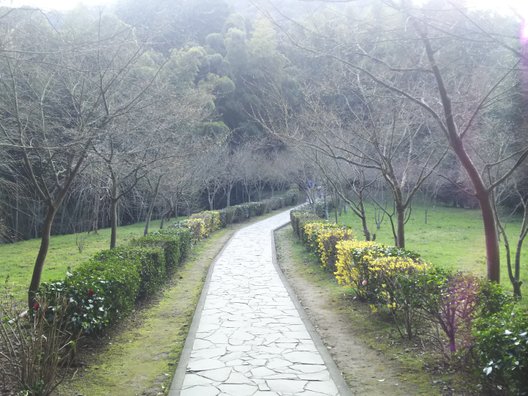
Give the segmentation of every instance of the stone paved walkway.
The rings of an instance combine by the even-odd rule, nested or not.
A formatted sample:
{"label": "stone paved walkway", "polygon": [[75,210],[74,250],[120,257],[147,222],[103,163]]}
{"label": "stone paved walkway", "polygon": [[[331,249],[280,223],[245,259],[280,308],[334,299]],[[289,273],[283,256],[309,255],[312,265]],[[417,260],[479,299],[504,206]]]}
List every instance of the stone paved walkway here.
{"label": "stone paved walkway", "polygon": [[[242,229],[236,233],[217,258],[206,291],[205,300],[198,324],[189,334],[188,347],[193,336],[192,350],[185,357],[185,349],[169,395],[194,396],[232,395],[236,396],[283,395],[344,395],[342,378],[325,363],[329,358],[323,347],[319,347],[325,358],[319,352],[316,344],[307,329],[277,271],[272,258],[272,230],[289,222],[289,211],[281,213]],[[336,384],[340,384],[341,394]],[[183,373],[183,364],[187,366]]]}

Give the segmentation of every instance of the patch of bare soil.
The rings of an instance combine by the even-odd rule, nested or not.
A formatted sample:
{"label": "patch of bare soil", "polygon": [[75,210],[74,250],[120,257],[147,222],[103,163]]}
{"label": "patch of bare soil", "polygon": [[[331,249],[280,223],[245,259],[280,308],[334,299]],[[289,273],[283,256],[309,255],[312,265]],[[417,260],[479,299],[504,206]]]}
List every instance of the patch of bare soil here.
{"label": "patch of bare soil", "polygon": [[353,394],[362,395],[433,395],[438,394],[438,390],[427,384],[430,380],[425,378],[426,385],[429,389],[424,390],[424,384],[409,383],[395,360],[388,359],[384,354],[371,348],[358,338],[357,316],[352,313],[353,307],[345,303],[344,298],[339,298],[329,292],[327,282],[320,282],[312,276],[306,274],[306,264],[299,262],[298,254],[294,252],[294,245],[290,228],[286,227],[276,232],[276,241],[277,257],[279,264],[305,310],[308,316],[344,377]]}

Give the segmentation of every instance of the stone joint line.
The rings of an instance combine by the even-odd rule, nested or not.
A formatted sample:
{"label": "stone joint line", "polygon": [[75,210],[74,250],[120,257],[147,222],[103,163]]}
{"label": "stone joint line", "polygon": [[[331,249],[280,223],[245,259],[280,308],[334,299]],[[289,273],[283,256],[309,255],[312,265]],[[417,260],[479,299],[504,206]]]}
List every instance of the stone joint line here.
{"label": "stone joint line", "polygon": [[271,231],[289,222],[289,212],[284,212],[242,229],[235,234],[216,261],[210,281],[209,287],[180,392],[181,396],[256,396],[291,395],[316,396],[326,395],[336,396],[340,393],[278,274],[272,260],[272,246]]}

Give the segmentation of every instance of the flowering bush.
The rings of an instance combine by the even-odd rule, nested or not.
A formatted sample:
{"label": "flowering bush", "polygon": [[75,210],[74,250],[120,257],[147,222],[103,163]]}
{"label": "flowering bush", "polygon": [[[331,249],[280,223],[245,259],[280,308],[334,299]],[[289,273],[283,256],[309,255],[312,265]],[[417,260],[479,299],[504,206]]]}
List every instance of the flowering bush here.
{"label": "flowering bush", "polygon": [[190,219],[201,219],[204,221],[207,235],[209,235],[213,232],[221,228],[222,224],[220,213],[219,211],[201,211],[203,212],[196,213],[190,216]]}
{"label": "flowering bush", "polygon": [[[377,244],[371,241],[366,241],[351,240],[347,241],[341,241],[336,244],[337,255],[335,276],[339,285],[353,286],[358,290],[361,286],[365,287],[368,283],[368,272],[360,273],[360,262],[366,260],[370,260],[370,256],[367,255]],[[365,268],[368,266],[362,266]]]}
{"label": "flowering bush", "polygon": [[308,247],[318,256],[320,264],[323,268],[332,272],[336,271],[336,263],[337,255],[336,244],[340,241],[345,240],[349,240],[353,238],[353,234],[351,229],[345,226],[323,222],[309,222],[303,225],[303,235],[308,244]]}
{"label": "flowering bush", "polygon": [[327,224],[322,220],[314,222],[308,222],[304,224],[301,231],[302,239],[305,243],[307,247],[312,253],[317,254],[318,248],[318,244],[317,237],[321,229]]}
{"label": "flowering bush", "polygon": [[[419,262],[419,256],[418,254],[395,247],[382,245],[371,241],[362,241],[350,240],[338,242],[336,247],[337,253],[336,270],[335,275],[339,284],[353,286],[356,290],[356,295],[362,300],[374,303],[378,303],[379,299],[378,294],[380,291],[379,271],[374,271],[380,265],[385,264],[389,265],[391,263],[380,261],[378,266],[374,265],[376,260],[383,257],[396,257],[403,258]],[[398,262],[403,265],[404,262]]]}
{"label": "flowering bush", "polygon": [[292,227],[294,232],[298,238],[304,241],[303,237],[303,233],[304,225],[310,222],[317,222],[317,221],[321,222],[322,220],[316,215],[313,212],[305,210],[294,210],[290,212],[290,218]]}
{"label": "flowering bush", "polygon": [[369,282],[376,295],[377,305],[387,308],[392,315],[399,331],[402,336],[406,336],[410,339],[416,334],[420,316],[420,308],[422,308],[422,301],[421,296],[424,292],[424,276],[429,267],[427,263],[422,262],[420,259],[398,256],[381,256],[369,264]]}
{"label": "flowering bush", "polygon": [[178,227],[181,227],[189,229],[191,236],[191,240],[194,245],[199,241],[208,237],[209,234],[205,220],[200,218],[190,218],[185,220],[184,220],[178,224]]}

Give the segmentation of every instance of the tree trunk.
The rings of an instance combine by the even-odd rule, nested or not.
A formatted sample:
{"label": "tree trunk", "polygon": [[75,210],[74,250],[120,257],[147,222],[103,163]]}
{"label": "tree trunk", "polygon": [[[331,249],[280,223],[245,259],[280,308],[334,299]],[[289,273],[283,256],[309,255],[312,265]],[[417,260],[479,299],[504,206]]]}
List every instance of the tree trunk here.
{"label": "tree trunk", "polygon": [[117,230],[118,215],[117,211],[118,199],[116,198],[112,198],[111,201],[111,208],[110,212],[111,216],[111,230],[110,249],[116,248]]}
{"label": "tree trunk", "polygon": [[[361,190],[358,195],[358,202],[360,217],[365,238],[366,241],[370,241],[372,238],[371,234],[368,228],[367,217],[364,205],[363,194],[362,190]],[[345,204],[345,208],[346,210],[346,206]]]}
{"label": "tree trunk", "polygon": [[118,206],[117,208],[119,198],[118,191],[118,184],[117,179],[112,169],[110,169],[111,178],[112,182],[111,191],[111,205],[110,207],[111,227],[110,250],[116,247],[117,232],[118,214]]}
{"label": "tree trunk", "polygon": [[404,249],[405,247],[405,207],[402,206],[397,204],[396,206],[397,216],[397,247]]}
{"label": "tree trunk", "polygon": [[500,283],[500,254],[498,238],[498,231],[492,204],[491,199],[491,195],[485,186],[483,181],[480,175],[472,161],[469,157],[459,136],[451,140],[451,144],[459,160],[469,177],[475,190],[475,195],[480,205],[481,213],[484,227],[487,261],[487,276],[490,281]]}
{"label": "tree trunk", "polygon": [[92,225],[92,231],[96,234],[98,233],[99,223],[100,202],[100,199],[99,194],[96,194],[95,197],[93,214]]}
{"label": "tree trunk", "polygon": [[226,196],[226,207],[230,207],[231,205],[231,193],[233,188],[233,184],[230,184],[230,185],[227,191]]}
{"label": "tree trunk", "polygon": [[211,212],[214,208],[214,194],[208,193],[208,196],[209,210],[211,210]]}
{"label": "tree trunk", "polygon": [[149,207],[146,218],[144,230],[144,236],[148,235],[148,231],[151,219],[155,205],[155,202],[157,198],[159,190],[160,183],[162,178],[162,176],[160,176],[157,181],[152,199],[149,205]]}
{"label": "tree trunk", "polygon": [[484,227],[487,261],[487,274],[488,280],[500,283],[500,257],[497,225],[495,219],[490,191],[488,191],[480,174],[465,148],[461,137],[459,136],[452,109],[451,100],[449,96],[440,70],[435,59],[434,52],[427,36],[420,29],[419,32],[422,37],[431,68],[436,80],[445,117],[445,126],[448,137],[449,143],[455,154],[471,180],[477,200],[479,201]]}
{"label": "tree trunk", "polygon": [[42,229],[41,241],[39,250],[34,267],[31,281],[28,292],[28,306],[31,310],[33,306],[36,294],[40,285],[40,280],[46,257],[48,252],[51,233],[51,229],[57,209],[49,203]]}
{"label": "tree trunk", "polygon": [[371,240],[371,236],[366,219],[366,215],[365,217],[364,215],[360,217],[361,219],[363,231],[365,238],[366,241],[370,241]]}
{"label": "tree trunk", "polygon": [[16,190],[16,194],[15,199],[16,199],[15,218],[15,240],[17,240],[20,234],[19,231],[19,201],[20,201],[18,184],[17,182],[15,185]]}
{"label": "tree trunk", "polygon": [[517,243],[515,258],[515,268],[514,279],[510,281],[512,282],[514,297],[520,299],[522,298],[521,287],[523,282],[520,279],[520,274],[521,252],[524,239],[521,235]]}

